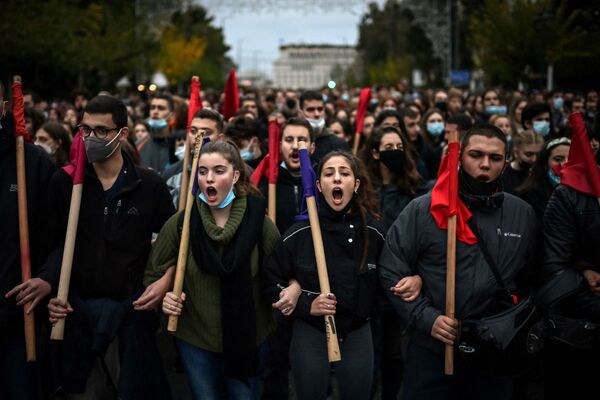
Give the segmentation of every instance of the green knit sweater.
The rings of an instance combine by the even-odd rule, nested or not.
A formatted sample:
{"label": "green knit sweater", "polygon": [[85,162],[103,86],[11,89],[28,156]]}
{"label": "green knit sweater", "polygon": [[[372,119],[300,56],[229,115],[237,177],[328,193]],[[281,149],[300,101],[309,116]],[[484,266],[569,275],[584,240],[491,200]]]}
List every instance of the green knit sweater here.
{"label": "green knit sweater", "polygon": [[[190,250],[188,254],[183,290],[187,297],[174,336],[195,346],[212,352],[222,352],[222,345],[220,293],[220,278],[206,273],[198,268]],[[145,271],[144,282],[146,286],[163,276],[168,267],[176,265],[179,248],[178,220],[180,213],[176,213],[165,223],[154,245]],[[234,236],[246,210],[246,197],[234,199],[229,219],[223,228],[218,227],[208,207],[203,203],[197,200],[196,205],[199,209],[204,228],[211,239],[218,243],[218,251],[221,255],[225,247]],[[258,245],[251,253],[251,267],[257,327],[257,345],[263,342],[274,329],[275,325],[271,306],[266,302],[261,294],[261,266],[259,266],[259,258]],[[280,236],[278,230],[269,218],[265,216],[262,236],[264,259],[274,250]]]}

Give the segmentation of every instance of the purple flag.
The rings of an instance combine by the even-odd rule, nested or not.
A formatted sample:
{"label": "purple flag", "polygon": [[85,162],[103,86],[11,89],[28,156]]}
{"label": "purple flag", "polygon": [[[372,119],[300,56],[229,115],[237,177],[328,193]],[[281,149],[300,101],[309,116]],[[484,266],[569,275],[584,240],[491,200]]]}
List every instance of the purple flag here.
{"label": "purple flag", "polygon": [[308,220],[308,210],[306,204],[306,197],[315,197],[317,206],[319,208],[318,195],[318,191],[316,185],[316,181],[317,179],[316,174],[313,169],[309,154],[307,149],[299,149],[299,154],[301,175],[303,190],[303,198],[301,203],[300,214],[295,217],[296,221]]}

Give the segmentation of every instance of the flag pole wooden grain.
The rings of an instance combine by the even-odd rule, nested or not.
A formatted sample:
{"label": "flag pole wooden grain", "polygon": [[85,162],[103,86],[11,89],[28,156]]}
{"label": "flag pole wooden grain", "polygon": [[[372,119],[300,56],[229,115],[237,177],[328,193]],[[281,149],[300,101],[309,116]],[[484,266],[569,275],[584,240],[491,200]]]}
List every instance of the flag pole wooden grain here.
{"label": "flag pole wooden grain", "polygon": [[[28,224],[27,199],[26,171],[24,151],[24,137],[20,135],[16,137],[16,161],[17,183],[19,234],[21,269],[21,273],[22,283],[31,279],[31,265],[29,235]],[[26,350],[26,357],[27,361],[36,361],[35,335],[35,329],[34,312],[28,314],[26,310],[31,308],[31,301],[23,305],[24,326],[24,330]],[[21,76],[13,76],[13,82],[17,84],[21,83]]]}
{"label": "flag pole wooden grain", "polygon": [[268,183],[268,216],[272,221],[275,225],[276,221],[276,184],[272,183]]}
{"label": "flag pole wooden grain", "polygon": [[[66,302],[68,298],[73,257],[75,246],[80,209],[83,188],[83,184],[80,183],[73,186],[71,197],[67,228],[65,240],[57,298],[63,302]],[[51,336],[51,340],[63,340],[64,336],[65,319],[60,319],[52,325]]]}
{"label": "flag pole wooden grain", "polygon": [[355,131],[354,141],[352,150],[352,154],[356,156],[358,152],[359,145],[361,136],[361,134],[357,131],[356,133]]}
{"label": "flag pole wooden grain", "polygon": [[[323,243],[322,238],[315,197],[313,196],[307,196],[306,201],[315,253],[319,283],[321,293],[330,294],[330,289]],[[324,315],[326,329],[328,356],[329,362],[341,361],[341,356],[334,315]],[[307,149],[306,142],[302,141],[298,143],[299,150]]]}
{"label": "flag pole wooden grain", "polygon": [[[447,244],[447,263],[446,286],[446,316],[453,319],[455,318],[455,294],[456,272],[456,227],[457,215],[452,215],[448,217]],[[453,375],[454,371],[454,345],[445,344],[445,375]],[[448,143],[454,143],[458,142],[458,132],[455,127],[449,131]]]}
{"label": "flag pole wooden grain", "polygon": [[[179,298],[183,290],[183,284],[189,247],[189,232],[191,211],[195,204],[193,192],[193,185],[188,185],[187,189],[186,203],[181,237],[174,282],[173,293]],[[196,137],[194,148],[193,159],[192,164],[191,177],[195,177],[197,173],[198,160],[203,140],[203,133],[199,133]],[[168,321],[167,330],[170,332],[176,332],[178,323],[178,316],[170,315]]]}
{"label": "flag pole wooden grain", "polygon": [[[178,209],[179,211],[183,210],[186,205],[187,196],[182,195],[187,192],[187,190],[189,183],[189,174],[187,168],[189,162],[189,158],[190,152],[186,149],[184,156],[182,170],[182,175],[180,188],[179,195],[179,200]],[[189,145],[188,144],[188,140],[190,128],[189,126],[186,135],[185,146]],[[199,76],[193,76],[192,80],[199,83]]]}

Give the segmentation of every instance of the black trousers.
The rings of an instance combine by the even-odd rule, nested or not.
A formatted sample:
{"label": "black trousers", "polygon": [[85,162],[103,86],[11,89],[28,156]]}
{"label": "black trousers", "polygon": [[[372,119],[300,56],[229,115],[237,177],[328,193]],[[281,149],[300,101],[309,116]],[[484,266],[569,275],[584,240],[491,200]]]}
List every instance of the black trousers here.
{"label": "black trousers", "polygon": [[544,348],[544,399],[549,400],[569,399],[586,400],[599,399],[600,395],[597,382],[600,376],[600,348],[582,350],[557,342],[549,341]]}
{"label": "black trousers", "polygon": [[469,368],[459,357],[455,357],[454,375],[450,376],[444,374],[444,354],[437,353],[411,342],[408,347],[406,359],[403,383],[403,400],[479,400],[483,399],[490,400],[510,400],[512,396],[512,378],[483,376],[476,371]]}

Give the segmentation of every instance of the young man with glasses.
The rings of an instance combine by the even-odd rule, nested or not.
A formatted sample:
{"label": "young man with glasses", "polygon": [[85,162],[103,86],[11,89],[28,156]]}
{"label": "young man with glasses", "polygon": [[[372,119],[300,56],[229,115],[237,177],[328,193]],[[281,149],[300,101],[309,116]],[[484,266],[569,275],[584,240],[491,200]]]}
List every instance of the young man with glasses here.
{"label": "young man with glasses", "polygon": [[330,152],[336,150],[342,150],[349,151],[350,148],[347,142],[328,131],[325,127],[325,108],[322,94],[316,91],[304,91],[300,98],[300,115],[307,119],[313,130],[315,137],[315,151],[313,156],[316,161],[321,159]]}
{"label": "young man with glasses", "polygon": [[173,116],[174,106],[172,97],[167,94],[157,94],[150,100],[150,110],[148,122],[150,129],[150,138],[139,150],[142,165],[149,167],[161,174],[169,164],[169,147],[168,138],[171,131],[169,124],[169,119]]}
{"label": "young man with glasses", "polygon": [[[59,352],[56,387],[62,387],[68,398],[99,398],[109,383],[121,398],[171,398],[156,343],[155,332],[158,324],[154,310],[169,286],[172,274],[145,289],[142,285],[143,272],[151,247],[151,240],[174,211],[170,196],[164,181],[154,171],[136,166],[121,148],[128,134],[126,107],[122,102],[110,96],[97,96],[87,104],[79,128],[84,137],[87,161],[72,268],[68,303],[52,297],[48,306],[51,323],[66,318],[65,337]],[[51,209],[48,235],[57,241],[40,277],[49,282],[54,292],[57,290],[73,180],[64,170],[59,170],[52,178],[48,191],[48,205]]]}

